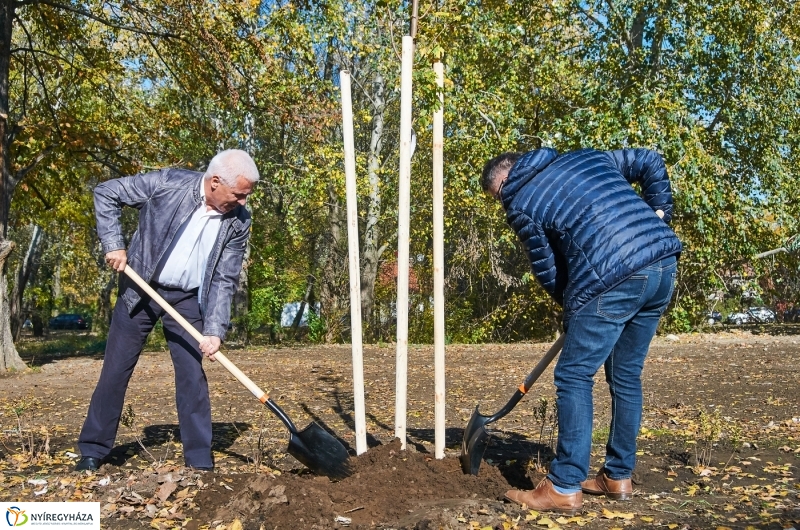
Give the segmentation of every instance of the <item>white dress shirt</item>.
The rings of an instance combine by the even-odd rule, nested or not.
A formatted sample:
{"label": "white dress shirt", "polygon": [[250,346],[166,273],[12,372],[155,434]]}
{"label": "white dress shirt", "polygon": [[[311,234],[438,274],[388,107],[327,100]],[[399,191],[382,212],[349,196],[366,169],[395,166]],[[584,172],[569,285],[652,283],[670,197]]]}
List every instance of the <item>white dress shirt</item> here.
{"label": "white dress shirt", "polygon": [[198,208],[180,228],[167,251],[157,266],[153,276],[158,284],[167,287],[178,288],[187,291],[201,287],[203,283],[207,262],[217,239],[223,214],[207,206],[205,200],[205,193],[204,180],[200,181],[200,190],[202,201]]}

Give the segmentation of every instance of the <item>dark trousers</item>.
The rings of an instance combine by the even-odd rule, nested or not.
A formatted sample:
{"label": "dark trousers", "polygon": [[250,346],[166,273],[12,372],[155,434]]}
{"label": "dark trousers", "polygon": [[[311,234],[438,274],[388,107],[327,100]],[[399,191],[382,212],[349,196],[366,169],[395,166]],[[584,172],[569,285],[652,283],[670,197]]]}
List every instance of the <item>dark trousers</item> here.
{"label": "dark trousers", "polygon": [[[143,299],[130,316],[124,301],[118,300],[113,315],[100,378],[93,394],[78,444],[82,456],[102,459],[108,455],[113,447],[123,408],[126,389],[147,337],[158,320],[162,319],[164,334],[168,344],[175,372],[176,400],[185,465],[196,467],[211,467],[213,463],[211,451],[212,428],[210,404],[207,379],[202,367],[202,356],[195,339],[145,294]],[[179,312],[189,323],[202,333],[202,320],[196,291],[189,292],[154,286],[159,294]]]}

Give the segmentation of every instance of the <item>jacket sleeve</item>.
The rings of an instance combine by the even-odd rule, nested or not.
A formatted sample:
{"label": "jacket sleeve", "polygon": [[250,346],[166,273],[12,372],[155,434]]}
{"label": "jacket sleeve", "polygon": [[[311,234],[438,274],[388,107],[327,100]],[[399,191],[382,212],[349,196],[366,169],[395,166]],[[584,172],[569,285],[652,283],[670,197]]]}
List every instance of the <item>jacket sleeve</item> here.
{"label": "jacket sleeve", "polygon": [[223,250],[211,280],[207,300],[204,304],[206,308],[203,326],[203,336],[217,336],[224,342],[230,320],[232,299],[238,287],[243,260],[250,234],[251,223],[249,219],[243,225],[242,229],[228,241]]}
{"label": "jacket sleeve", "polygon": [[609,154],[616,166],[629,183],[638,182],[641,186],[643,200],[655,211],[661,209],[664,213],[663,220],[667,223],[671,222],[673,211],[673,202],[670,184],[665,164],[660,154],[651,150],[638,148],[610,151]]}
{"label": "jacket sleeve", "polygon": [[533,273],[540,284],[559,305],[563,306],[567,275],[564,267],[559,267],[557,257],[554,253],[544,229],[524,213],[516,210],[509,210],[507,217],[509,224],[526,247]]}
{"label": "jacket sleeve", "polygon": [[103,254],[116,250],[125,249],[125,245],[120,218],[123,206],[133,207],[139,209],[150,199],[165,177],[163,171],[157,171],[110,180],[97,185],[94,190],[94,204],[98,235],[102,245]]}

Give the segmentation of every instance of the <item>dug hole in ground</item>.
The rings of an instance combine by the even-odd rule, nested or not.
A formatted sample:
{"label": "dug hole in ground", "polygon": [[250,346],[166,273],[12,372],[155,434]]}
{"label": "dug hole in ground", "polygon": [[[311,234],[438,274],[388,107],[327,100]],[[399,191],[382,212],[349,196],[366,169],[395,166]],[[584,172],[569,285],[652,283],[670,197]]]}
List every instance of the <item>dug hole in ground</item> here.
{"label": "dug hole in ground", "polygon": [[[554,389],[551,367],[510,415],[491,426],[495,432],[477,477],[462,474],[458,458],[463,429],[477,403],[482,413],[492,413],[504,405],[524,376],[545,352],[550,344],[447,346],[447,447],[445,460],[434,459],[433,347],[409,347],[408,448],[403,451],[394,436],[394,348],[364,347],[368,452],[352,459],[355,473],[340,482],[313,475],[286,453],[287,430],[220,366],[207,364],[213,407],[215,472],[199,473],[183,467],[174,401],[173,369],[167,351],[143,353],[128,390],[125,415],[111,459],[95,474],[73,472],[76,440],[102,364],[102,354],[36,355],[34,370],[0,377],[2,423],[0,501],[100,501],[103,528],[207,528],[211,529],[338,528],[618,528],[800,528],[800,485],[797,474],[800,448],[800,336],[721,332],[654,339],[643,376],[645,408],[632,502],[585,496],[583,511],[575,517],[538,513],[502,501],[505,490],[532,487],[543,477],[555,443]],[[354,450],[351,347],[344,346],[252,347],[227,349],[229,358],[274,398],[301,428],[313,420],[336,433]],[[602,370],[596,379],[593,471],[602,465],[610,402]]]}

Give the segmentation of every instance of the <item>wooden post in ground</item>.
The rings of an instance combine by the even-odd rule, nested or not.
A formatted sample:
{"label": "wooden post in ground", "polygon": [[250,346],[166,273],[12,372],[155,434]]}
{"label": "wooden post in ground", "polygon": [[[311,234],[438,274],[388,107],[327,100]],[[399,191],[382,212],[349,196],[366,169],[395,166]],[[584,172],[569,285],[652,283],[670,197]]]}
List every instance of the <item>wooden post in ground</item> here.
{"label": "wooden post in ground", "polygon": [[400,141],[398,226],[398,253],[397,258],[398,272],[397,289],[396,378],[395,421],[395,436],[400,439],[402,449],[406,449],[408,336],[409,243],[410,207],[410,176],[412,101],[412,76],[414,45],[413,37],[407,35],[402,38]]}
{"label": "wooden post in ground", "polygon": [[443,213],[443,95],[444,73],[443,63],[438,59],[433,65],[439,96],[439,109],[433,114],[433,229],[434,337],[435,391],[435,458],[440,459],[444,458],[445,440],[445,329],[444,268],[443,240],[444,236]]}
{"label": "wooden post in ground", "polygon": [[352,355],[356,451],[358,455],[367,451],[366,432],[363,363],[360,271],[356,173],[350,72],[343,70],[340,74],[340,83],[342,102],[342,128],[344,144],[344,162],[346,181],[347,226],[349,257],[350,295],[350,308]]}

